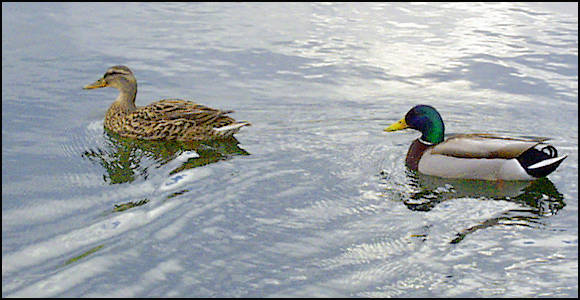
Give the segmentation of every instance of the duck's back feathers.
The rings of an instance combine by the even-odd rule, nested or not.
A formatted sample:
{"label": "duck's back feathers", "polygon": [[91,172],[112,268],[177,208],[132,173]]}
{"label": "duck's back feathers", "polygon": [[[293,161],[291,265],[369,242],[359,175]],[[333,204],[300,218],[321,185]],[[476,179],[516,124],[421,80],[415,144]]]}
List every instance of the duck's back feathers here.
{"label": "duck's back feathers", "polygon": [[230,110],[226,111],[212,108],[190,101],[175,99],[168,99],[155,102],[143,107],[140,107],[127,117],[137,120],[155,121],[162,120],[177,120],[181,119],[195,122],[196,126],[209,127],[209,126],[220,127],[235,122],[235,120],[226,115],[234,111]]}
{"label": "duck's back feathers", "polygon": [[439,144],[435,145],[432,153],[462,158],[500,158],[509,159],[517,157],[530,148],[535,146],[548,139],[540,138],[518,138],[506,137],[489,134],[459,134],[451,137]]}
{"label": "duck's back feathers", "polygon": [[215,109],[189,101],[176,99],[169,99],[155,102],[143,107],[139,107],[130,113],[126,113],[112,106],[107,113],[105,124],[106,128],[123,136],[149,140],[175,140],[190,141],[215,138],[226,138],[239,131],[241,127],[251,125],[244,121],[238,122],[226,115],[234,111],[226,111]]}

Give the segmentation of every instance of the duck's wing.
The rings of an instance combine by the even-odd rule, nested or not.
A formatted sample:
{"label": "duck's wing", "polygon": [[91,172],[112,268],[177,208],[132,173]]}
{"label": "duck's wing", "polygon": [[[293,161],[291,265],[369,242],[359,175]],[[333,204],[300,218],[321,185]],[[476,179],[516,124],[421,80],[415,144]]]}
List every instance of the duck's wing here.
{"label": "duck's wing", "polygon": [[547,140],[546,138],[521,138],[507,137],[489,134],[459,134],[451,137],[441,143],[434,146],[431,154],[439,154],[453,157],[464,158],[491,158],[510,159],[518,157],[527,150]]}
{"label": "duck's wing", "polygon": [[187,123],[193,123],[193,126],[200,127],[204,127],[217,128],[229,125],[236,121],[226,114],[234,112],[230,110],[221,110],[212,108],[190,101],[175,99],[168,99],[155,102],[140,108],[130,114],[128,118],[133,120],[137,120],[173,123],[171,122],[181,120]]}
{"label": "duck's wing", "polygon": [[126,116],[117,132],[124,136],[142,139],[153,140],[181,140],[188,141],[201,140],[215,138],[227,138],[238,132],[241,127],[250,125],[250,123],[243,121],[236,121],[226,114],[233,112],[215,109],[189,101],[172,99],[158,101],[137,109]]}

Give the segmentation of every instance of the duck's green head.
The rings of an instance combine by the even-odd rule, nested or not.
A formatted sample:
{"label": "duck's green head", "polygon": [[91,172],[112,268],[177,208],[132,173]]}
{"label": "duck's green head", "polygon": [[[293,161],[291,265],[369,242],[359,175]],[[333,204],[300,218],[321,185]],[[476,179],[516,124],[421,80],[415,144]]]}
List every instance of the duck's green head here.
{"label": "duck's green head", "polygon": [[421,140],[429,143],[436,144],[443,142],[444,138],[444,123],[439,113],[432,106],[426,105],[417,105],[410,110],[403,119],[402,119],[383,130],[390,132],[409,128],[417,130],[422,133]]}

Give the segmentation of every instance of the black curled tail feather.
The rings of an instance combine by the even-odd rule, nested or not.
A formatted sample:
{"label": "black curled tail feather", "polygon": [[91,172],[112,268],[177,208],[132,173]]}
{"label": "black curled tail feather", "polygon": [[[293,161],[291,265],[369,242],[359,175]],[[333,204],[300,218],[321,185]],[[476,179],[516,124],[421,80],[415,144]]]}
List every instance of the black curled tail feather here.
{"label": "black curled tail feather", "polygon": [[541,147],[541,152],[545,153],[549,158],[553,158],[558,156],[558,153],[556,148],[551,145],[547,145],[542,148]]}
{"label": "black curled tail feather", "polygon": [[537,178],[544,177],[553,172],[567,156],[565,156],[558,158],[558,152],[556,148],[551,145],[545,144],[539,144],[522,153],[517,159],[520,164],[529,175]]}

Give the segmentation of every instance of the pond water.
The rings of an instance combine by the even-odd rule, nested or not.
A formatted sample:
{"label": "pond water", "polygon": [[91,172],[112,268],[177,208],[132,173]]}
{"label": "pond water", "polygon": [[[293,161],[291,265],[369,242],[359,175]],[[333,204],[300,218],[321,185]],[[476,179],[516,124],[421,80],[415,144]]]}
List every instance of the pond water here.
{"label": "pond water", "polygon": [[[76,297],[578,297],[578,3],[174,3],[2,3],[2,297]],[[448,133],[485,132],[508,135],[547,137],[568,158],[550,177],[531,182],[486,182],[437,179],[410,173],[403,164],[408,145],[419,135],[413,131],[387,133],[382,130],[418,103],[434,105],[443,116]],[[105,111],[117,95],[116,89],[82,90],[83,86],[98,79],[110,65],[129,65],[139,82],[138,106],[165,98],[186,98],[216,108],[235,110],[234,119],[251,121],[231,142],[190,144],[142,142],[107,135],[102,128]]]}

